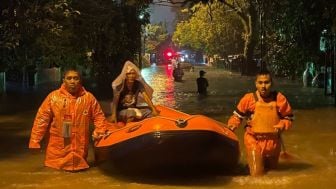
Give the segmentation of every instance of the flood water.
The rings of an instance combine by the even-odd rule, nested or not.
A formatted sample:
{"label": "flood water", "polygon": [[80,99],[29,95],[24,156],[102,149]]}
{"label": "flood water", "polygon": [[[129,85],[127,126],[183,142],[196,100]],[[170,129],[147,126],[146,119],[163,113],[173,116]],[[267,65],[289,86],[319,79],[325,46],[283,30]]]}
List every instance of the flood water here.
{"label": "flood water", "polygon": [[[92,167],[86,171],[75,173],[59,171],[43,167],[44,151],[33,155],[27,149],[30,131],[34,117],[44,95],[36,96],[30,94],[16,95],[1,95],[0,136],[0,188],[126,188],[191,188],[222,188],[233,189],[278,188],[295,189],[318,188],[336,188],[336,110],[333,97],[325,97],[323,89],[314,88],[303,88],[299,82],[293,82],[283,79],[275,79],[275,88],[285,94],[291,103],[295,114],[295,120],[293,128],[284,134],[283,138],[287,151],[293,158],[281,159],[278,170],[268,172],[265,176],[256,178],[248,176],[243,169],[239,169],[230,175],[206,175],[175,177],[150,177],[142,176],[132,177],[112,172],[108,174],[93,164],[93,152],[90,148],[89,160]],[[223,122],[227,121],[240,97],[247,92],[254,91],[254,78],[231,73],[223,70],[204,68],[210,84],[208,98],[199,99],[196,93],[196,79],[201,68],[197,67],[194,72],[186,72],[182,82],[174,82],[171,76],[172,71],[171,67],[152,67],[144,69],[142,73],[145,79],[155,90],[153,100],[155,104],[160,104],[177,109],[190,114],[203,114]],[[109,101],[105,100],[100,102],[105,112],[109,114]],[[241,143],[242,154],[240,168],[245,166],[244,149]],[[236,131],[240,140],[243,136],[243,126]]]}

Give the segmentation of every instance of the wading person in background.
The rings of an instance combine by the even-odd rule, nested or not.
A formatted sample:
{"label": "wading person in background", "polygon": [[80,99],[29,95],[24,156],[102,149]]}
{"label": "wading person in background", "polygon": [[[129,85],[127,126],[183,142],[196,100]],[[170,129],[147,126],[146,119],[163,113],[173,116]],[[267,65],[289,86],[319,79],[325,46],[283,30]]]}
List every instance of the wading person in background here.
{"label": "wading person in background", "polygon": [[81,77],[78,71],[74,69],[68,69],[64,74],[63,83],[60,88],[50,93],[39,108],[32,129],[29,144],[29,148],[36,151],[40,149],[41,147],[40,143],[44,136],[47,136],[46,156],[45,161],[45,166],[70,171],[76,171],[89,168],[87,160],[89,141],[90,140],[89,127],[92,121],[95,127],[92,135],[94,139],[98,139],[108,134],[107,129],[108,123],[105,118],[105,116],[96,98],[81,85]]}
{"label": "wading person in background", "polygon": [[173,72],[173,76],[175,81],[182,81],[182,78],[184,74],[183,68],[182,70],[180,63],[177,63],[177,65],[174,69]]}
{"label": "wading person in background", "polygon": [[208,81],[204,76],[206,72],[202,70],[200,70],[199,73],[199,79],[198,77],[196,81],[197,85],[197,91],[200,96],[207,96],[207,88],[209,85]]}
{"label": "wading person in background", "polygon": [[241,123],[244,118],[247,119],[245,127],[244,141],[249,169],[250,175],[254,176],[263,175],[267,170],[276,168],[277,167],[281,149],[281,132],[289,129],[292,125],[292,120],[293,116],[291,107],[285,96],[281,92],[271,91],[272,83],[272,79],[270,73],[267,71],[262,71],[257,74],[255,84],[256,88],[256,92],[245,94],[238,104],[235,111],[228,121],[228,126],[231,130],[235,130]]}
{"label": "wading person in background", "polygon": [[315,75],[314,72],[315,74],[314,64],[312,62],[308,62],[307,64],[306,62],[306,69],[303,73],[303,86],[306,87],[310,87],[312,86],[312,82]]}
{"label": "wading person in background", "polygon": [[[123,67],[121,74],[112,82],[113,94],[112,110],[112,114],[109,120],[114,123],[119,122],[127,123],[133,121],[138,121],[145,118],[158,115],[158,111],[153,104],[151,100],[152,96],[153,90],[143,79],[139,70],[136,65],[127,60]],[[143,99],[147,106],[139,106],[138,101]]]}

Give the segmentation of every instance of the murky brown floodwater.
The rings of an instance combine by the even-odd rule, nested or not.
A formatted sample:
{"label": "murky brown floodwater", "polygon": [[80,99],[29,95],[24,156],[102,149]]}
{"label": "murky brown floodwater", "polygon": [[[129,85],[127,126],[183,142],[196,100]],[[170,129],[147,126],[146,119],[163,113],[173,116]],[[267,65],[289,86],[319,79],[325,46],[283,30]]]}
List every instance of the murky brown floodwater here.
{"label": "murky brown floodwater", "polygon": [[[19,97],[1,96],[0,134],[0,188],[115,188],[222,188],[233,189],[278,188],[295,189],[318,188],[336,188],[336,164],[336,109],[333,105],[333,97],[324,97],[322,89],[310,88],[302,88],[300,83],[293,83],[283,80],[276,80],[276,88],[280,91],[284,92],[289,99],[295,111],[296,120],[292,130],[284,134],[284,141],[288,152],[296,158],[292,161],[282,160],[278,170],[270,172],[263,177],[255,178],[248,176],[242,171],[226,176],[219,175],[190,177],[159,177],[155,178],[141,177],[129,177],[115,173],[108,174],[97,167],[93,167],[86,171],[77,173],[71,173],[54,170],[43,167],[44,153],[34,154],[29,153],[27,149],[29,135],[33,119],[40,102],[32,104],[28,102],[24,103],[24,96]],[[206,76],[209,80],[210,86],[209,90],[210,96],[204,99],[198,99],[196,92],[196,85],[195,80],[198,76],[199,67],[193,72],[186,72],[183,82],[177,83],[170,77],[172,70],[165,67],[153,67],[142,70],[144,77],[155,89],[154,102],[178,109],[191,114],[204,114],[220,121],[226,122],[236,103],[244,93],[254,90],[253,78],[230,74],[222,70],[207,69]],[[108,101],[101,101],[104,110],[109,114]],[[241,127],[236,133],[242,140],[243,130]],[[242,151],[241,165],[245,165],[244,151]],[[93,155],[91,149],[89,160],[93,163]],[[6,113],[5,108],[18,110]]]}

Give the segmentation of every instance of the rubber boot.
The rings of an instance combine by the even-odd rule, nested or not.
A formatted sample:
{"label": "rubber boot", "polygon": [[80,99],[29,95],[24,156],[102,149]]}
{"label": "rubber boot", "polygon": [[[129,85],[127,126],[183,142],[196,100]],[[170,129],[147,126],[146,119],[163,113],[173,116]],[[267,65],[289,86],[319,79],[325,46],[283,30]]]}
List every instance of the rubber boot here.
{"label": "rubber boot", "polygon": [[264,165],[262,156],[260,151],[255,148],[256,149],[252,149],[247,152],[247,159],[249,167],[251,177],[252,176],[259,176],[264,175]]}

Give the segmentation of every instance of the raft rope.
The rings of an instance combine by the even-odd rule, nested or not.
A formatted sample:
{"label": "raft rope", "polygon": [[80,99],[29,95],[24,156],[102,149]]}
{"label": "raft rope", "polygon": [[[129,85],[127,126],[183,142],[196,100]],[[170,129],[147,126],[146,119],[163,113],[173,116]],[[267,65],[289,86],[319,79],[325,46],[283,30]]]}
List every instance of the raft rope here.
{"label": "raft rope", "polygon": [[171,118],[162,116],[155,116],[163,119],[170,120],[176,122],[178,120],[188,121],[189,120],[195,117],[201,116],[199,115],[193,115],[191,116],[186,119],[184,119],[180,118],[176,119]]}
{"label": "raft rope", "polygon": [[175,123],[178,127],[183,128],[187,126],[187,121],[193,118],[201,116],[199,115],[193,115],[187,118],[188,119],[183,119],[181,118],[175,119],[167,117],[161,116],[157,116],[157,117],[168,120],[175,122]]}
{"label": "raft rope", "polygon": [[[168,120],[175,122],[175,123],[177,126],[182,128],[186,126],[187,125],[187,121],[193,118],[201,116],[199,115],[192,115],[186,119],[182,119],[182,118],[175,119],[167,117],[161,116],[156,116],[155,118],[160,118]],[[112,134],[121,130],[133,129],[131,128],[136,127],[142,124],[142,121],[143,123],[145,119],[140,121],[135,124],[131,124],[131,125],[120,128],[113,131],[109,131],[109,132],[103,135],[103,138],[105,138]],[[151,117],[153,118],[155,117]]]}

